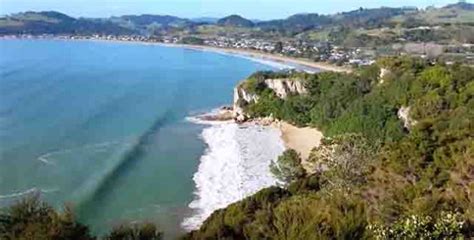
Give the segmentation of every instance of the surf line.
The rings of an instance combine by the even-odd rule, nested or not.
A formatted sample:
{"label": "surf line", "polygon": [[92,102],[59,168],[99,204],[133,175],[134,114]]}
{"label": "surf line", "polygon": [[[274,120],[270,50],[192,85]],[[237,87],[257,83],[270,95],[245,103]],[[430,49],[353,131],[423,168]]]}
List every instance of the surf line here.
{"label": "surf line", "polygon": [[19,197],[30,194],[39,193],[50,193],[59,191],[60,190],[56,188],[54,189],[49,189],[45,190],[34,187],[25,191],[21,191],[9,194],[4,195],[0,195],[0,199],[6,199]]}
{"label": "surf line", "polygon": [[37,158],[36,160],[41,162],[47,165],[56,165],[56,162],[52,161],[52,156],[59,155],[68,154],[72,152],[77,150],[88,149],[92,149],[95,151],[102,151],[103,149],[112,145],[117,145],[123,143],[124,145],[129,138],[125,138],[125,140],[120,140],[101,142],[102,143],[89,144],[82,146],[74,148],[59,150],[46,153],[38,157]]}

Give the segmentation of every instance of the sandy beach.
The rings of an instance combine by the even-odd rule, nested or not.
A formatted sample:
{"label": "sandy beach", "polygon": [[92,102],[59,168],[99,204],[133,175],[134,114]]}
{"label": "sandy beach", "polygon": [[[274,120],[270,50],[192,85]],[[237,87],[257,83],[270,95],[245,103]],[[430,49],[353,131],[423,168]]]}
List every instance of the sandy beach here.
{"label": "sandy beach", "polygon": [[321,70],[328,71],[340,72],[344,72],[348,73],[352,71],[350,68],[346,67],[332,65],[327,63],[319,62],[314,62],[307,59],[301,58],[294,58],[281,55],[259,52],[261,51],[242,49],[226,48],[222,48],[209,46],[197,45],[181,44],[177,44],[157,43],[157,44],[170,47],[175,47],[191,49],[205,51],[212,51],[230,54],[237,55],[265,60],[272,61],[283,64],[288,63],[305,67],[313,70],[316,72]]}
{"label": "sandy beach", "polygon": [[[123,43],[136,43],[150,45],[158,45],[168,47],[172,47],[195,50],[204,51],[209,51],[228,54],[269,61],[277,63],[284,65],[289,64],[296,68],[300,67],[300,71],[303,67],[305,71],[313,72],[326,71],[343,72],[348,73],[352,72],[351,68],[346,66],[338,66],[322,62],[315,62],[308,59],[302,58],[296,58],[285,56],[278,54],[265,53],[260,51],[254,50],[242,49],[228,48],[224,48],[202,45],[181,44],[173,43],[152,42],[134,41],[106,40],[102,39],[76,39],[73,41],[80,41],[84,40],[89,41],[110,42]],[[63,39],[55,39],[58,40],[65,40]]]}
{"label": "sandy beach", "polygon": [[274,123],[275,127],[279,128],[282,134],[282,138],[285,144],[286,148],[293,149],[299,153],[303,161],[303,165],[307,168],[306,160],[308,159],[310,153],[313,148],[319,146],[320,142],[324,135],[319,131],[317,129],[308,127],[300,128],[285,122]]}

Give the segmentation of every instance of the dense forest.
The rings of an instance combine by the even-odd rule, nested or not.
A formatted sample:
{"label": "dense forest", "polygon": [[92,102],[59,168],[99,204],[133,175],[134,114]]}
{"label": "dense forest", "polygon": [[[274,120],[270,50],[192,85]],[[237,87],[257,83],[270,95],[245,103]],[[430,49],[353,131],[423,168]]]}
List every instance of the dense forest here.
{"label": "dense forest", "polygon": [[[457,65],[448,66],[410,58],[387,58],[370,67],[362,68],[351,74],[325,72],[317,74],[260,72],[251,76],[243,86],[260,96],[259,100],[245,106],[246,111],[254,117],[272,115],[280,119],[302,126],[312,126],[321,129],[326,137],[318,148],[314,148],[308,160],[312,167],[301,173],[301,158],[290,149],[277,160],[281,171],[273,171],[288,183],[281,187],[273,187],[265,189],[252,196],[214,213],[199,230],[189,233],[184,239],[457,239],[474,237],[474,117],[474,72],[472,67]],[[304,81],[309,94],[291,96],[281,99],[263,83],[266,78],[291,78]],[[408,118],[405,122],[399,118],[400,109],[408,109]]]}
{"label": "dense forest", "polygon": [[[258,72],[249,77],[242,86],[248,91],[259,95],[259,99],[244,106],[246,112],[254,117],[270,115],[300,126],[311,126],[322,130],[325,136],[320,146],[313,148],[308,161],[310,167],[302,168],[302,160],[294,150],[287,150],[271,167],[272,171],[282,182],[281,186],[266,188],[251,196],[213,213],[198,230],[186,234],[182,239],[468,239],[474,237],[474,73],[473,67],[455,64],[449,65],[407,57],[381,59],[374,65],[357,69],[351,73],[324,72],[315,74],[296,72]],[[72,211],[68,207],[59,212],[32,197],[0,212],[0,239],[95,239],[86,227],[75,221]],[[160,239],[162,235],[153,224],[134,226],[120,226],[103,239]],[[269,78],[287,78],[303,81],[308,93],[301,95],[291,95],[281,100],[263,82]]]}

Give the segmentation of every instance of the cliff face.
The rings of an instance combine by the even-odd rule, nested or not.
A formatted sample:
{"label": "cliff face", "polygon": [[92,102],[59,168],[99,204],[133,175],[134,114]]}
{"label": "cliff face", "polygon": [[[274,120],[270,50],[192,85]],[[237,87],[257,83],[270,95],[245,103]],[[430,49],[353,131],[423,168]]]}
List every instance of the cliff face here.
{"label": "cliff face", "polygon": [[248,117],[245,113],[243,107],[247,104],[257,102],[259,97],[256,94],[250,93],[243,88],[239,84],[238,86],[234,88],[233,110],[234,119],[238,121],[238,122],[242,122],[246,120]]}
{"label": "cliff face", "polygon": [[277,95],[279,97],[285,99],[288,95],[293,94],[303,94],[307,93],[307,91],[302,81],[294,79],[266,79],[265,82],[266,86],[274,91]]}
{"label": "cliff face", "polygon": [[[307,89],[304,86],[303,81],[296,79],[266,79],[264,82],[266,87],[274,91],[278,97],[283,99],[292,94],[303,94],[307,93]],[[250,117],[244,113],[244,106],[248,104],[257,102],[259,98],[257,94],[249,92],[242,87],[242,84],[240,84],[234,88],[234,99],[233,101],[234,117],[238,122],[244,121]]]}

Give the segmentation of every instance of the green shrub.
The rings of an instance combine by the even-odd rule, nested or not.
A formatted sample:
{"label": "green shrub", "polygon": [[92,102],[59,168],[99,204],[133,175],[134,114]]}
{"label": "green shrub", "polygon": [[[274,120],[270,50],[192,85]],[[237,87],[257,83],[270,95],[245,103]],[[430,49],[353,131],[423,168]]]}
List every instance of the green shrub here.
{"label": "green shrub", "polygon": [[69,208],[65,208],[62,213],[57,212],[51,207],[40,201],[38,197],[34,196],[23,199],[16,204],[10,207],[2,209],[0,213],[0,239],[11,240],[22,240],[35,239],[39,240],[60,239],[72,239],[85,240],[94,239],[90,234],[88,227],[81,224],[76,221],[72,212]]}
{"label": "green shrub", "polygon": [[301,163],[301,158],[297,152],[293,149],[289,149],[284,152],[281,156],[279,156],[276,162],[271,162],[270,169],[273,174],[278,180],[284,184],[288,184],[296,180],[304,177],[306,173]]}
{"label": "green shrub", "polygon": [[[12,206],[1,209],[0,214],[0,239],[12,240],[92,240],[98,238],[91,235],[88,227],[78,222],[75,217],[71,209],[67,207],[62,210],[64,211],[59,212],[40,200],[38,196],[33,196],[21,200]],[[162,234],[154,224],[143,224],[128,226],[123,225],[115,228],[102,239],[113,240],[157,240],[162,239]]]}
{"label": "green shrub", "polygon": [[464,239],[464,235],[466,230],[466,224],[462,219],[461,214],[448,212],[443,212],[435,218],[428,216],[423,216],[413,215],[403,218],[388,226],[384,227],[375,224],[368,227],[368,228],[372,233],[373,238],[378,239]]}
{"label": "green shrub", "polygon": [[123,225],[114,228],[105,238],[107,240],[161,240],[163,235],[157,228],[154,224],[148,223],[143,223],[145,224]]}

